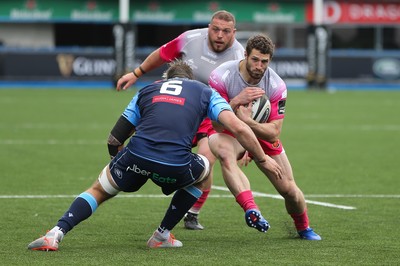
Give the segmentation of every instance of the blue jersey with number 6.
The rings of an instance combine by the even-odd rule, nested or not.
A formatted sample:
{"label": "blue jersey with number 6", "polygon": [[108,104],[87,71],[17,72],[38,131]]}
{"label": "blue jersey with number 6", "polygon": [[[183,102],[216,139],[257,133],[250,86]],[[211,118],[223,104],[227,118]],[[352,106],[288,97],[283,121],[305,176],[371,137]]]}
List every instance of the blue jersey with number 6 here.
{"label": "blue jersey with number 6", "polygon": [[198,81],[182,78],[174,78],[169,80],[159,81],[151,84],[141,89],[134,97],[123,113],[123,116],[129,120],[136,128],[136,132],[131,138],[128,147],[133,154],[152,161],[173,165],[183,165],[190,162],[190,156],[192,145],[192,140],[200,124],[207,115],[212,120],[217,121],[219,113],[224,110],[232,110],[229,104],[215,91],[208,86]]}

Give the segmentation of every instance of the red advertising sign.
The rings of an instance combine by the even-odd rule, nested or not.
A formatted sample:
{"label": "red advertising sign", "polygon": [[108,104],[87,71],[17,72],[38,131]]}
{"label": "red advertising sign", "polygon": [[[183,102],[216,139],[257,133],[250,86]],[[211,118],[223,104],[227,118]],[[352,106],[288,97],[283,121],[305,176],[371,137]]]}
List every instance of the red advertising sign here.
{"label": "red advertising sign", "polygon": [[[380,1],[364,3],[360,1],[353,1],[355,2],[348,1],[344,2],[340,1],[325,1],[324,4],[323,24],[336,24],[334,23],[344,24],[400,24],[400,5],[399,1],[387,2],[382,3]],[[306,18],[307,22],[312,23],[313,21],[313,7],[312,2],[308,2],[306,9]]]}

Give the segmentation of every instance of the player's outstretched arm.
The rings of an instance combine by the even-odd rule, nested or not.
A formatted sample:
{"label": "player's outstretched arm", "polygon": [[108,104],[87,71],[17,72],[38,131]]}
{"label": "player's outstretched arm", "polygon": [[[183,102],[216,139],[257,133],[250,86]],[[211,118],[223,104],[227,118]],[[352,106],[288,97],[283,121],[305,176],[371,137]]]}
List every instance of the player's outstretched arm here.
{"label": "player's outstretched arm", "polygon": [[138,77],[137,77],[132,73],[134,72],[130,72],[124,75],[117,81],[117,85],[116,89],[117,91],[129,89],[128,88],[137,81]]}
{"label": "player's outstretched arm", "polygon": [[146,73],[152,70],[157,68],[165,63],[165,61],[161,58],[159,49],[153,51],[143,62],[140,66],[136,68],[131,72],[127,73],[120,78],[117,82],[117,85],[116,90],[118,91],[122,90],[126,90],[135,83],[136,83],[139,78]]}

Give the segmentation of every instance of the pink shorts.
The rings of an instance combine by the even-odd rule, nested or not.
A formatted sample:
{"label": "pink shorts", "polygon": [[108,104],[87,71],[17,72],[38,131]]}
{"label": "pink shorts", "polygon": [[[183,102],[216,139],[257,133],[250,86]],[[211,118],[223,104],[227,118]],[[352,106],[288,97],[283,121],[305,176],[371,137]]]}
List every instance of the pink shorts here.
{"label": "pink shorts", "polygon": [[[278,155],[282,153],[284,149],[280,140],[275,141],[277,142],[272,143],[262,140],[258,139],[261,146],[265,153],[266,154],[270,156]],[[250,153],[250,157],[252,158],[252,156]]]}
{"label": "pink shorts", "polygon": [[216,132],[212,126],[212,123],[210,119],[208,118],[207,118],[203,120],[199,127],[195,136],[192,141],[192,146],[194,147],[198,146],[197,145],[198,140],[204,137],[207,137]]}

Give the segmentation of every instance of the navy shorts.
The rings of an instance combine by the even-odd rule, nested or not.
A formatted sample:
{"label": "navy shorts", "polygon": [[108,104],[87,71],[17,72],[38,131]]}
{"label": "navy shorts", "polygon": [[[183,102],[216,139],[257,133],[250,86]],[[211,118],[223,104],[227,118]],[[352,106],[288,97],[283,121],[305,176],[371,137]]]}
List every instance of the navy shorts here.
{"label": "navy shorts", "polygon": [[157,185],[161,187],[162,191],[165,195],[168,195],[179,189],[195,183],[201,176],[205,168],[205,163],[199,155],[191,153],[191,162],[185,165],[180,165],[178,166],[159,163],[145,159],[131,153],[126,146],[110,163],[110,172],[115,182],[121,191],[128,192],[134,192],[138,190],[150,179]]}

